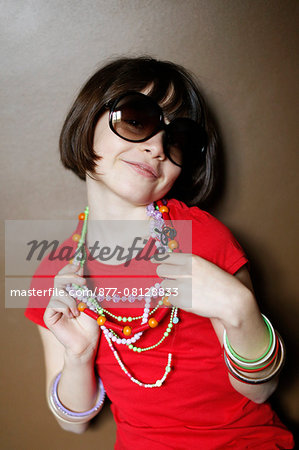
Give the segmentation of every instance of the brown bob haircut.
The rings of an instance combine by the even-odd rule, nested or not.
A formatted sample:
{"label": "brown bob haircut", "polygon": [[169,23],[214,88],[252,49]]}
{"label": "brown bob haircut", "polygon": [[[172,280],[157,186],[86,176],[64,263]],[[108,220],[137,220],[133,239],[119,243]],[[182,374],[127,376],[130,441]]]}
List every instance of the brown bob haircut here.
{"label": "brown bob haircut", "polygon": [[149,86],[151,91],[147,94],[160,104],[166,117],[171,120],[177,117],[187,117],[196,121],[204,127],[206,134],[206,147],[204,159],[198,163],[194,160],[191,164],[183,165],[181,173],[167,196],[175,198],[184,202],[189,206],[202,204],[209,197],[215,184],[216,148],[217,140],[215,130],[198,87],[192,75],[183,67],[168,61],[159,61],[150,57],[138,57],[134,58],[119,58],[107,64],[93,75],[82,88],[67,116],[62,129],[59,144],[62,164],[84,180],[87,172],[92,175],[99,158],[95,153],[93,147],[94,130],[98,120],[105,110],[105,106],[109,101],[130,90],[140,91]]}

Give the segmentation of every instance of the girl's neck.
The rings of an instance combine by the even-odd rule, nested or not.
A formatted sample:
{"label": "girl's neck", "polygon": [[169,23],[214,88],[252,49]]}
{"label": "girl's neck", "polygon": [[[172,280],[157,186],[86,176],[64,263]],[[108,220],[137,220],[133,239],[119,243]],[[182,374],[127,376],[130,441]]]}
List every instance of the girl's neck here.
{"label": "girl's neck", "polygon": [[[88,230],[87,232],[86,241],[89,248],[93,246],[95,242],[100,242],[102,247],[107,247],[113,249],[118,245],[124,248],[129,248],[137,237],[139,238],[138,246],[143,239],[149,239],[150,235],[149,221],[149,217],[146,212],[146,204],[136,205],[121,197],[109,189],[102,183],[93,180],[87,179],[87,191],[89,210]],[[120,263],[115,257],[110,259],[105,263],[115,265]],[[132,257],[136,257],[135,253]]]}
{"label": "girl's neck", "polygon": [[148,220],[148,217],[146,213],[146,204],[136,205],[121,197],[109,189],[104,185],[94,180],[87,180],[87,193],[89,209],[89,218],[93,220]]}

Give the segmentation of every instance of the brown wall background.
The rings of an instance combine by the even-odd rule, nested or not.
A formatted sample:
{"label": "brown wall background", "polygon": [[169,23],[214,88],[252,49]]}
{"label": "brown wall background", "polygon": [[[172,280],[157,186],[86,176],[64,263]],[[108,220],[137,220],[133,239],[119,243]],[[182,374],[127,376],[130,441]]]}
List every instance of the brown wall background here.
{"label": "brown wall background", "polygon": [[[59,131],[66,112],[80,86],[91,73],[108,58],[115,56],[148,54],[185,65],[197,75],[217,120],[223,141],[225,172],[222,188],[210,211],[230,227],[250,257],[257,297],[261,306],[284,337],[288,348],[288,358],[279,389],[272,399],[280,415],[293,429],[299,420],[299,383],[296,374],[298,353],[297,246],[298,215],[296,210],[298,186],[298,160],[296,148],[298,109],[295,101],[298,67],[296,51],[298,47],[298,1],[289,0],[81,0],[1,0],[1,99],[2,197],[1,212],[3,219],[72,219],[86,205],[84,184],[60,166],[57,148]],[[113,448],[115,428],[107,405],[94,426],[83,436],[70,435],[60,430],[47,410],[44,394],[44,372],[41,347],[35,327],[23,318],[23,310],[4,310],[4,298],[1,304],[2,362],[2,448],[7,450],[37,448],[49,449]]]}

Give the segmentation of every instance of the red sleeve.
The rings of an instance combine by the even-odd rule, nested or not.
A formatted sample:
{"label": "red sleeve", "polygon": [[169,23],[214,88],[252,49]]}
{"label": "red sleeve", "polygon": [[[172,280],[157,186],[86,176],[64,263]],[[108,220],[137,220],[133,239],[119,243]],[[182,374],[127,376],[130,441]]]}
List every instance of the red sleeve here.
{"label": "red sleeve", "polygon": [[176,220],[192,220],[192,253],[202,257],[218,266],[229,273],[234,274],[243,266],[249,262],[244,251],[229,229],[223,223],[207,212],[197,207],[188,208],[185,204],[176,200],[171,200],[169,203],[172,218]]}
{"label": "red sleeve", "polygon": [[244,251],[229,229],[217,219],[206,212],[200,211],[201,218],[193,221],[193,244],[194,252],[199,255],[210,261],[229,273],[232,274],[236,273],[240,268],[248,262],[247,258]]}

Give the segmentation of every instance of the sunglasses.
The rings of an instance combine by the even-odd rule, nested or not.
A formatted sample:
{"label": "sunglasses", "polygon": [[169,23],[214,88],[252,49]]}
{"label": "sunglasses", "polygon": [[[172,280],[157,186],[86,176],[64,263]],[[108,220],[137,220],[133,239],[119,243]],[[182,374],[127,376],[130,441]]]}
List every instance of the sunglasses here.
{"label": "sunglasses", "polygon": [[164,120],[163,112],[160,106],[150,97],[141,93],[133,91],[130,91],[109,102],[106,106],[110,109],[109,121],[109,125],[111,129],[116,135],[129,142],[144,142],[163,130],[163,146],[165,155],[171,162],[177,166],[182,167],[183,163],[187,161],[191,162],[200,159],[203,161],[206,147],[206,133],[203,126],[188,118],[177,118],[166,124]]}

